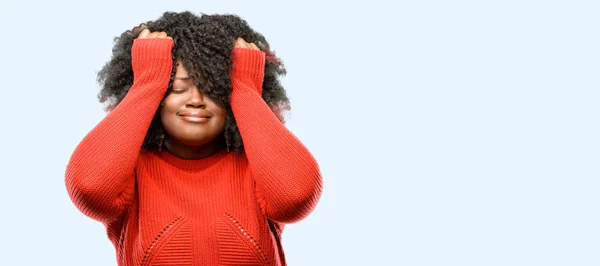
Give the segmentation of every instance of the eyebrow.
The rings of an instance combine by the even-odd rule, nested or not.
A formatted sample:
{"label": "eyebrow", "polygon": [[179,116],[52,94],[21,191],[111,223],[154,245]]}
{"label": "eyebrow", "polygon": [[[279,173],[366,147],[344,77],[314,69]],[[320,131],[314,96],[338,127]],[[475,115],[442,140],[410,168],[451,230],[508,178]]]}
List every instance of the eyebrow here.
{"label": "eyebrow", "polygon": [[186,77],[176,77],[173,79],[178,80],[188,80],[191,78],[188,76]]}

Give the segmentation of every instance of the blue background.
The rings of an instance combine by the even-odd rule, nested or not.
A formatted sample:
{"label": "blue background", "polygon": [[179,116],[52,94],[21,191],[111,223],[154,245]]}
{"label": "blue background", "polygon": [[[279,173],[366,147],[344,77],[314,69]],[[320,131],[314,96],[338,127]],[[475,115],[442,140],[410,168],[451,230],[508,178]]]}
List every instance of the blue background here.
{"label": "blue background", "polygon": [[114,250],[101,224],[82,215],[69,200],[63,183],[65,166],[76,145],[105,115],[97,98],[96,72],[110,59],[114,36],[144,21],[154,20],[166,10],[238,14],[264,35],[289,69],[284,81],[293,106],[287,125],[306,145],[320,162],[325,184],[322,200],[310,218],[287,227],[282,239],[289,265],[474,265],[600,265],[599,194],[600,129],[598,125],[600,60],[598,31],[600,6],[597,1],[276,1],[57,1],[5,1],[0,4],[0,77],[2,92],[0,141],[2,149],[0,192],[1,227],[0,265],[116,265]]}

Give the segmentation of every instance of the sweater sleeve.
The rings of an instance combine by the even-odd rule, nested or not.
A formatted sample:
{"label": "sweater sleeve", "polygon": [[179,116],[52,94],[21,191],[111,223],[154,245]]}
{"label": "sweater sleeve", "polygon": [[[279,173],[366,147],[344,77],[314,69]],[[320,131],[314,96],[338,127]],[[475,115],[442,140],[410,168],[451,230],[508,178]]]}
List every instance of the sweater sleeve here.
{"label": "sweater sleeve", "polygon": [[132,51],[132,65],[134,76],[134,83],[122,101],[98,124],[88,133],[78,145],[71,156],[65,172],[65,182],[68,193],[73,202],[80,211],[91,218],[106,223],[114,220],[122,215],[126,209],[134,192],[135,182],[134,171],[144,138],[155,113],[168,87],[172,70],[172,56],[171,51],[174,44],[171,39],[136,39],[133,44]]}
{"label": "sweater sleeve", "polygon": [[266,217],[274,221],[285,223],[292,223],[297,222],[309,215],[316,206],[322,192],[322,177],[316,160],[302,143],[280,122],[261,96],[264,75],[265,55],[262,51],[239,48],[234,48],[232,56],[234,65],[230,73],[232,85],[231,104],[232,110],[242,138],[246,155],[255,180],[257,199]]}

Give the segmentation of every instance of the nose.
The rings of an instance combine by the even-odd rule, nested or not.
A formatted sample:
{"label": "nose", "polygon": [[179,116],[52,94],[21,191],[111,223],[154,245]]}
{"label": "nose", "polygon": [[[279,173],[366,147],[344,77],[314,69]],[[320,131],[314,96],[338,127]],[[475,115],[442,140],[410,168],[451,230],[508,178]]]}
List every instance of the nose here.
{"label": "nose", "polygon": [[206,104],[204,100],[204,96],[201,91],[197,88],[195,88],[190,91],[192,91],[188,100],[186,104],[187,107],[201,108],[205,108]]}

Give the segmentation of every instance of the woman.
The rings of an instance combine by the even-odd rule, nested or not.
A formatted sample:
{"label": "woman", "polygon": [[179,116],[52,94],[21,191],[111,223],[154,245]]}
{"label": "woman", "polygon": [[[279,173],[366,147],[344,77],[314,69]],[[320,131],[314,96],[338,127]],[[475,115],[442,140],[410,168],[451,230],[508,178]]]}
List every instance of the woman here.
{"label": "woman", "polygon": [[69,196],[82,213],[105,224],[109,238],[115,246],[119,265],[286,265],[280,238],[284,225],[302,220],[315,208],[322,191],[322,180],[318,165],[312,155],[292,133],[284,127],[282,112],[289,109],[289,101],[277,77],[285,73],[282,63],[271,51],[264,37],[250,28],[245,21],[234,15],[194,15],[190,12],[176,13],[167,12],[161,18],[125,32],[116,41],[112,58],[99,73],[99,81],[103,86],[99,96],[101,102],[108,102],[109,113],[77,146],[66,169],[66,184]]}

